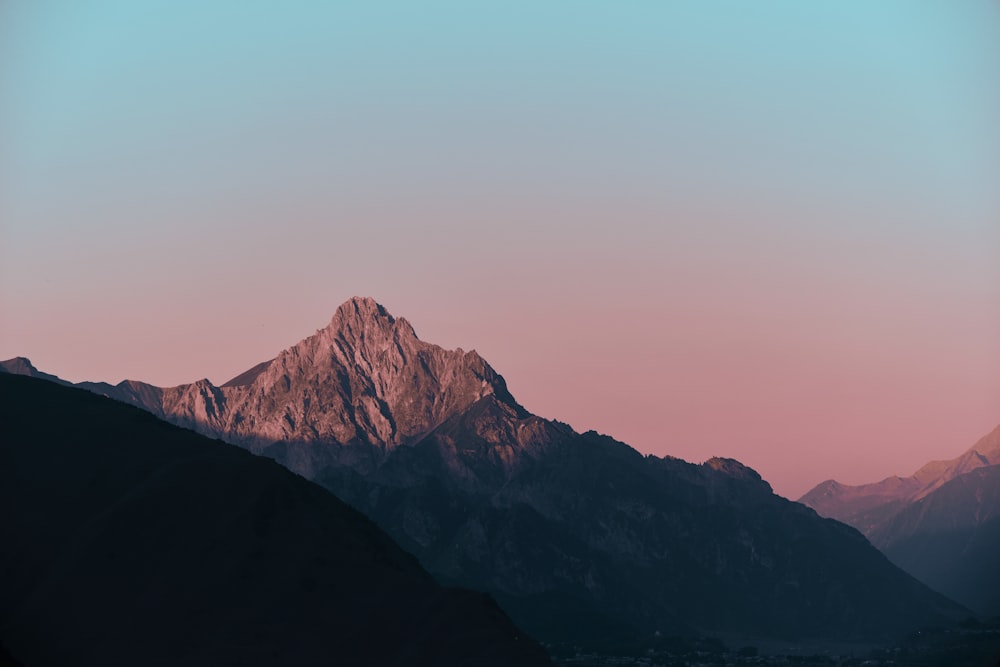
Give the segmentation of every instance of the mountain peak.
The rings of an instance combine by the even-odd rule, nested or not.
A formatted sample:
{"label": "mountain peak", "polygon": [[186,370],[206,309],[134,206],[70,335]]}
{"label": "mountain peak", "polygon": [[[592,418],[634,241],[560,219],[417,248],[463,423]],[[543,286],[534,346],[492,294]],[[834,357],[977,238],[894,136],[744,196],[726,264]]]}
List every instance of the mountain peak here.
{"label": "mountain peak", "polygon": [[377,302],[372,297],[353,296],[338,307],[331,322],[353,320],[367,320],[385,318],[391,325],[396,319],[389,313],[385,307]]}
{"label": "mountain peak", "polygon": [[491,393],[521,416],[528,414],[513,399],[502,379],[476,351],[450,350],[419,340],[407,319],[395,317],[373,298],[354,296],[339,306],[327,326],[280,353],[275,359],[255,366],[226,383],[217,395],[213,388],[191,385],[196,390],[194,420],[206,433],[251,441],[326,441],[344,444],[363,442],[384,449],[415,442],[454,415],[462,413],[479,400]]}
{"label": "mountain peak", "polygon": [[378,338],[418,340],[415,331],[405,318],[396,318],[382,305],[370,297],[353,296],[338,307],[328,325],[323,331],[335,337],[351,341],[361,341],[374,335]]}
{"label": "mountain peak", "polygon": [[760,478],[760,476],[756,471],[737,460],[732,458],[714,456],[705,461],[705,466],[716,471],[725,473],[734,477],[745,477]]}
{"label": "mountain peak", "polygon": [[15,374],[30,375],[37,372],[37,369],[27,357],[18,356],[7,360],[0,361],[0,367],[8,372]]}
{"label": "mountain peak", "polygon": [[39,378],[62,384],[68,384],[67,382],[56,376],[38,370],[27,357],[18,356],[7,360],[0,361],[0,373],[7,373],[15,375],[20,375]]}

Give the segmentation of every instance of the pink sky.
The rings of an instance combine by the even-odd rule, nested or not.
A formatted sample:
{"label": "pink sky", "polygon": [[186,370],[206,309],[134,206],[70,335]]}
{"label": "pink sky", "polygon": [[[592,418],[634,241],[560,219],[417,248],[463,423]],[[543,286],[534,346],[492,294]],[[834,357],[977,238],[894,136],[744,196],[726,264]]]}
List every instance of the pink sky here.
{"label": "pink sky", "polygon": [[[573,300],[542,292],[533,300],[472,295],[457,290],[379,298],[395,314],[409,318],[421,338],[450,347],[476,348],[504,375],[516,397],[533,412],[570,423],[578,430],[597,429],[647,452],[699,461],[714,455],[735,457],[759,470],[783,496],[796,497],[827,477],[855,484],[894,474],[909,474],[927,460],[957,455],[1000,421],[998,378],[982,369],[998,362],[995,340],[982,333],[997,325],[996,316],[957,317],[955,313],[939,313],[942,319],[924,318],[918,310],[878,309],[878,296],[828,303],[821,309],[794,306],[788,293],[746,302],[737,294],[696,303],[646,301],[643,292],[579,295]],[[207,296],[201,302],[148,304],[109,301],[98,315],[66,301],[62,309],[6,325],[5,336],[30,341],[15,352],[29,355],[43,369],[73,380],[119,380],[127,377],[169,386],[207,376],[218,384],[325,325],[338,302],[350,295],[344,291],[322,306],[275,299],[257,313],[247,303],[226,313]],[[817,295],[801,296],[804,303],[822,301]]]}
{"label": "pink sky", "polygon": [[293,12],[262,4],[241,9],[176,0],[151,13],[125,3],[82,3],[56,11],[39,3],[0,3],[0,358],[28,356],[43,370],[77,381],[137,379],[168,386],[207,377],[219,384],[324,326],[340,302],[366,294],[412,322],[422,339],[449,347],[475,348],[504,376],[518,400],[539,415],[608,433],[646,452],[702,461],[714,455],[734,457],[759,470],[778,492],[794,498],[828,477],[855,484],[913,471],[929,459],[954,457],[1000,422],[1000,16],[996,3],[770,3],[721,13],[695,1],[621,10],[580,5],[573,16],[525,2],[487,9],[346,3]]}

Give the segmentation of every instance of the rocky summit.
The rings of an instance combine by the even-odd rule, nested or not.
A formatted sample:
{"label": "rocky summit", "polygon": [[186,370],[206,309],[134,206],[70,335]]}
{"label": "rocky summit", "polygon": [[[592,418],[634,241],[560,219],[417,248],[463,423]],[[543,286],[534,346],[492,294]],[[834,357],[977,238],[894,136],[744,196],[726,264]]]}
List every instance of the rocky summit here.
{"label": "rocky summit", "polygon": [[502,378],[476,352],[450,351],[419,340],[409,323],[368,298],[354,298],[339,307],[326,328],[218,387],[206,380],[164,390],[140,383],[84,384],[87,388],[142,407],[170,421],[266,455],[327,488],[375,520],[441,581],[491,593],[522,628],[545,642],[578,645],[652,642],[655,637],[704,633],[783,638],[879,639],[964,615],[966,611],[895,567],[855,529],[817,515],[813,510],[775,495],[756,472],[731,459],[713,458],[699,465],[668,457],[645,456],[612,438],[532,415],[515,401]]}
{"label": "rocky summit", "polygon": [[[361,463],[353,459],[362,449],[367,458],[381,459],[396,447],[412,444],[454,414],[460,413],[485,396],[494,396],[520,415],[526,414],[507,391],[504,381],[476,352],[450,351],[420,341],[408,321],[394,317],[371,298],[353,298],[338,308],[327,327],[218,387],[205,379],[190,384],[162,389],[127,381],[115,386],[84,382],[88,388],[120,400],[137,404],[175,423],[258,450],[277,442],[299,444],[322,443],[323,458],[346,456],[354,466]],[[311,477],[316,471],[303,462],[301,472]]]}

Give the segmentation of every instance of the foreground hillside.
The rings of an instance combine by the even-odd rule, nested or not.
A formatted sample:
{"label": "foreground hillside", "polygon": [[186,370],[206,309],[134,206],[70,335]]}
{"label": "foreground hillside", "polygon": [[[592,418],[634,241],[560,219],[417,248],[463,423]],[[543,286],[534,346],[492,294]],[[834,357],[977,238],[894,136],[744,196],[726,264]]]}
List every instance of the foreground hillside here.
{"label": "foreground hillside", "polygon": [[446,350],[418,339],[411,325],[372,300],[355,298],[340,306],[327,327],[219,387],[206,380],[167,389],[137,382],[85,384],[92,390],[142,407],[164,418],[264,454],[328,488],[370,516],[441,580],[492,593],[519,625],[544,641],[577,644],[640,642],[663,635],[736,634],[781,638],[880,639],[964,614],[963,610],[896,568],[853,529],[779,497],[757,473],[733,460],[714,458],[699,466],[674,458],[645,457],[623,443],[530,414],[511,396],[502,377],[474,351]]}
{"label": "foreground hillside", "polygon": [[0,372],[0,535],[0,644],[27,667],[87,665],[548,665],[542,648],[520,633],[486,595],[441,587],[374,524],[324,490],[272,462],[168,424],[144,412],[88,392]]}

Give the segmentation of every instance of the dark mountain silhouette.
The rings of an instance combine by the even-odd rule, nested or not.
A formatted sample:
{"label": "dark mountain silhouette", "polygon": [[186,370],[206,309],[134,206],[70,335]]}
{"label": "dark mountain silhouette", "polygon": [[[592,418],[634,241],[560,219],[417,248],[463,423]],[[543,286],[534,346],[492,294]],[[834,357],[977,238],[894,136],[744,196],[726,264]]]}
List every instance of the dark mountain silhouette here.
{"label": "dark mountain silhouette", "polygon": [[877,483],[851,487],[829,479],[802,497],[801,501],[817,510],[820,514],[841,520],[858,528],[896,564],[936,590],[983,614],[1000,616],[1000,502],[1000,430],[999,426],[954,460],[929,462],[909,478],[892,477]]}
{"label": "dark mountain silhouette", "polygon": [[162,390],[141,383],[87,384],[87,388],[141,406],[171,421],[267,455],[331,490],[374,519],[441,580],[490,592],[523,628],[545,640],[587,643],[630,641],[659,634],[738,633],[787,638],[880,638],[964,613],[960,608],[891,565],[858,531],[775,495],[757,473],[735,461],[715,458],[697,466],[678,459],[644,456],[624,444],[594,432],[578,434],[567,425],[531,415],[513,399],[503,379],[475,351],[448,350],[420,341],[409,324],[370,299],[353,298],[339,308],[328,327],[218,388],[207,380]]}
{"label": "dark mountain silhouette", "polygon": [[31,667],[89,665],[549,665],[543,649],[520,633],[487,595],[441,587],[372,522],[328,492],[268,460],[168,424],[147,413],[85,391],[0,372],[0,639],[13,658]]}

